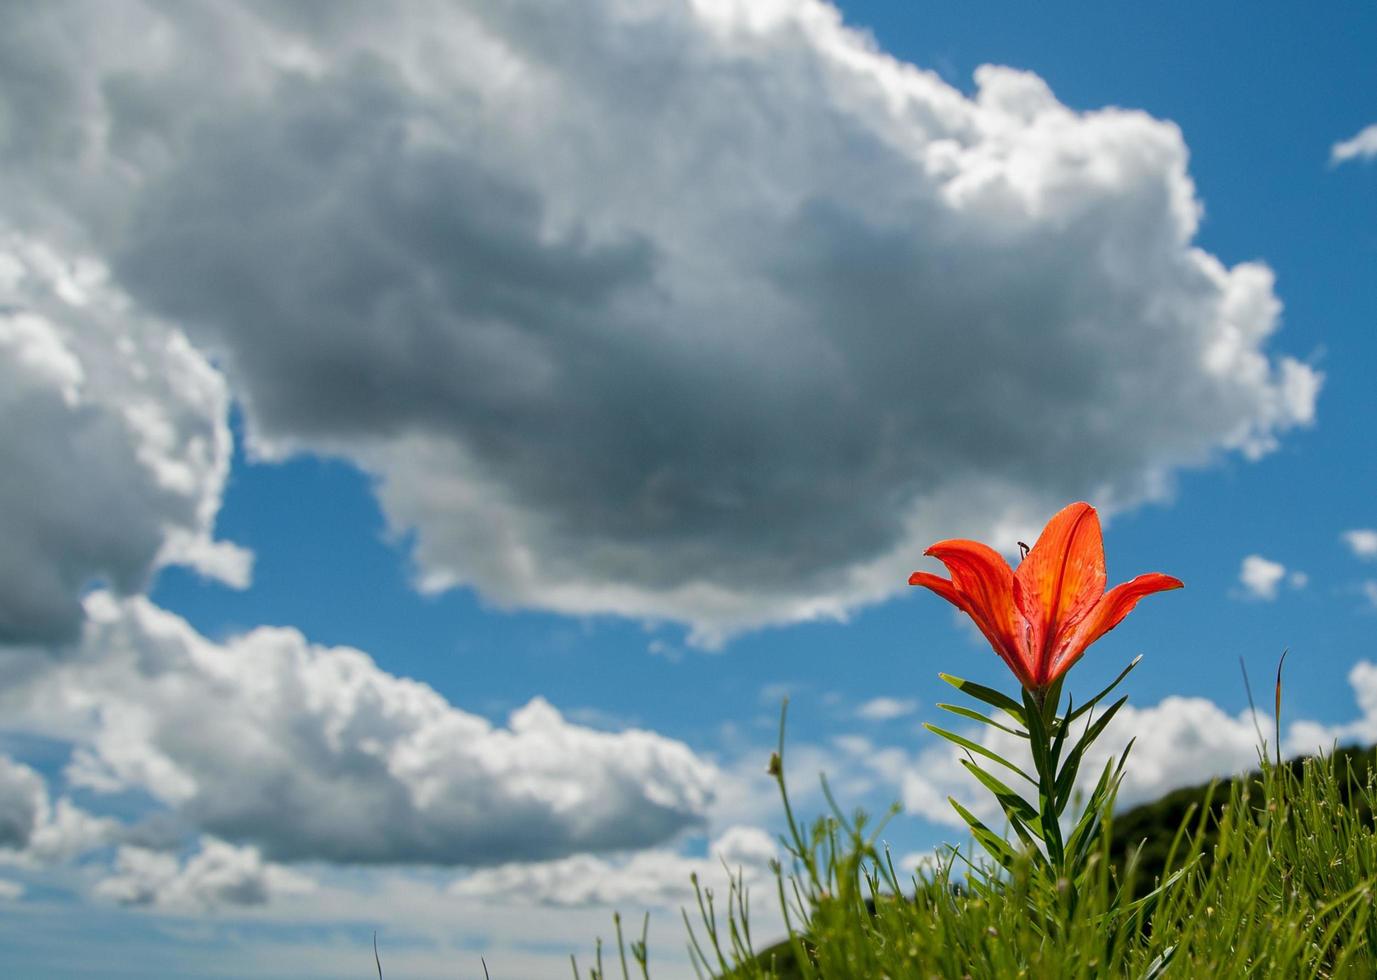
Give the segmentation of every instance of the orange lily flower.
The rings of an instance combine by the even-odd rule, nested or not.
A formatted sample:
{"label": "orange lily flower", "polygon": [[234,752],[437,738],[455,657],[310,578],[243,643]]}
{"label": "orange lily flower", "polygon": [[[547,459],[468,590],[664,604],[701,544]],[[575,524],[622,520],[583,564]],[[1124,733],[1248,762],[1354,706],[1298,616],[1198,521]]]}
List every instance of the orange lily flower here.
{"label": "orange lily flower", "polygon": [[1105,593],[1106,577],[1101,529],[1095,509],[1085,502],[1072,503],[1053,517],[1015,571],[996,550],[980,542],[958,539],[937,542],[924,553],[943,561],[951,575],[950,580],[924,572],[913,572],[908,583],[929,588],[968,614],[1025,688],[1040,696],[1082,656],[1087,647],[1121,622],[1145,594],[1183,587],[1181,580],[1159,573],[1143,574]]}

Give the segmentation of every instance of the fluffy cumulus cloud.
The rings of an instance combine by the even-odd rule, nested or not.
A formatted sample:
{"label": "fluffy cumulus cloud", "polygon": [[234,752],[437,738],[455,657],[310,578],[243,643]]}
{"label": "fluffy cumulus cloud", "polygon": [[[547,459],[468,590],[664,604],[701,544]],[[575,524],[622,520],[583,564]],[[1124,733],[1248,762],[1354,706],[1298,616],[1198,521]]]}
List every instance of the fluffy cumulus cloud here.
{"label": "fluffy cumulus cloud", "polygon": [[513,864],[475,872],[454,883],[449,892],[456,896],[563,906],[593,905],[627,908],[676,909],[694,900],[693,876],[720,895],[727,895],[728,873],[756,894],[774,878],[770,863],[778,858],[778,849],[773,836],[755,827],[733,826],[711,841],[706,858],[687,857],[673,851],[657,849],[643,851],[620,860],[581,855],[553,862]]}
{"label": "fluffy cumulus cloud", "polygon": [[[1296,722],[1289,730],[1286,742],[1287,749],[1294,753],[1312,753],[1326,751],[1336,744],[1355,744],[1367,746],[1377,742],[1377,664],[1370,661],[1360,661],[1351,668],[1348,677],[1360,710],[1360,716],[1350,721],[1337,724],[1327,724],[1306,720]],[[1374,605],[1377,606],[1377,583],[1374,583]]]}
{"label": "fluffy cumulus cloud", "polygon": [[1331,164],[1337,164],[1352,160],[1371,160],[1377,157],[1377,123],[1366,127],[1349,139],[1335,143],[1331,149]]}
{"label": "fluffy cumulus cloud", "polygon": [[95,884],[94,893],[97,897],[125,905],[148,905],[189,910],[234,906],[264,905],[276,898],[313,891],[315,886],[311,878],[264,860],[254,847],[237,847],[212,838],[205,838],[195,853],[182,860],[175,854],[134,846],[123,846],[118,849],[113,873]]}
{"label": "fluffy cumulus cloud", "polygon": [[1309,582],[1308,574],[1300,571],[1288,570],[1286,566],[1257,554],[1245,556],[1241,563],[1238,580],[1241,587],[1240,597],[1265,601],[1271,601],[1277,599],[1283,585],[1293,589],[1303,589]]}
{"label": "fluffy cumulus cloud", "polygon": [[1362,559],[1377,559],[1377,529],[1364,528],[1348,530],[1342,534],[1341,538],[1353,555]]}
{"label": "fluffy cumulus cloud", "polygon": [[1200,209],[1178,128],[1133,110],[1071,111],[1034,74],[982,67],[970,94],[884,54],[817,0],[494,4],[472,0],[394,10],[360,3],[323,6],[45,3],[14,10],[0,45],[0,196],[10,220],[57,244],[99,253],[139,307],[176,320],[222,365],[243,399],[255,451],[270,455],[307,448],[344,455],[375,474],[389,521],[414,532],[418,582],[430,590],[469,585],[499,605],[684,621],[701,644],[762,624],[837,616],[900,591],[915,553],[940,533],[1012,542],[1067,499],[1090,496],[1110,512],[1165,493],[1176,470],[1233,450],[1255,458],[1313,416],[1321,377],[1305,364],[1267,350],[1281,313],[1270,270],[1255,262],[1229,267],[1192,244]]}
{"label": "fluffy cumulus cloud", "polygon": [[[1258,760],[1258,730],[1248,712],[1231,715],[1207,699],[1172,696],[1148,707],[1124,706],[1090,752],[1081,766],[1081,782],[1088,793],[1111,755],[1117,756],[1130,739],[1136,739],[1118,799],[1121,808],[1154,799],[1171,790],[1254,768]],[[951,795],[980,815],[994,820],[999,814],[998,806],[971,778],[960,762],[964,755],[944,743],[924,751],[915,762],[902,770],[902,791],[905,808],[936,822],[963,829],[965,824],[946,799]],[[970,733],[984,745],[1019,764],[1031,766],[1025,741],[982,726],[983,732]]]}
{"label": "fluffy cumulus cloud", "polygon": [[[1145,708],[1126,704],[1086,757],[1079,776],[1083,791],[1089,792],[1110,757],[1117,758],[1131,738],[1134,742],[1117,803],[1122,808],[1155,799],[1172,790],[1257,767],[1259,724],[1265,731],[1269,718],[1260,715],[1256,724],[1248,711],[1233,716],[1208,699],[1173,696]],[[960,762],[967,755],[942,741],[908,759],[890,750],[872,748],[860,756],[871,768],[899,784],[906,810],[932,821],[964,830],[966,826],[947,799],[953,796],[978,815],[991,820],[999,818],[998,804],[974,782]],[[981,725],[978,731],[956,727],[995,752],[1029,769],[1031,765],[1026,741]]]}
{"label": "fluffy cumulus cloud", "polygon": [[[1270,740],[1274,719],[1261,712],[1255,718],[1247,710],[1234,716],[1206,698],[1172,696],[1145,708],[1126,703],[1081,767],[1081,780],[1088,792],[1106,761],[1135,739],[1117,803],[1122,807],[1153,800],[1174,789],[1257,768],[1261,737]],[[946,798],[953,796],[983,818],[998,819],[998,805],[976,785],[960,763],[965,754],[942,742],[914,756],[860,742],[851,748],[854,759],[900,786],[906,810],[963,831],[966,826]],[[1360,713],[1353,720],[1334,724],[1305,719],[1296,721],[1285,728],[1282,743],[1287,756],[1329,751],[1335,744],[1370,744],[1377,741],[1377,664],[1365,661],[1354,665],[1348,677]],[[1025,741],[981,725],[980,730],[963,732],[1008,759],[1030,767]]]}
{"label": "fluffy cumulus cloud", "polygon": [[[639,729],[608,734],[571,724],[543,699],[532,700],[500,728],[456,708],[425,684],[389,675],[359,650],[316,648],[291,629],[258,629],[221,645],[208,640],[179,618],[140,599],[118,601],[100,592],[88,599],[88,623],[80,652],[0,697],[0,705],[15,724],[76,743],[68,780],[99,793],[139,789],[188,824],[237,845],[254,845],[265,859],[484,865],[654,845],[703,822],[715,771],[682,744]],[[151,860],[131,851],[139,869]]]}
{"label": "fluffy cumulus cloud", "polygon": [[177,329],[131,310],[131,303],[94,260],[68,258],[43,243],[5,229],[0,212],[0,418],[0,453],[5,469],[0,498],[0,644],[73,639],[81,625],[81,591],[97,580],[126,593],[142,589],[152,569],[169,562],[183,562],[235,586],[247,585],[251,555],[229,543],[215,541],[212,532],[230,459],[230,435],[225,421],[229,395],[223,378]]}
{"label": "fluffy cumulus cloud", "polygon": [[52,801],[47,784],[37,770],[0,754],[0,864],[40,867],[68,860],[115,840],[119,829],[115,821],[90,814],[75,805],[65,797]]}

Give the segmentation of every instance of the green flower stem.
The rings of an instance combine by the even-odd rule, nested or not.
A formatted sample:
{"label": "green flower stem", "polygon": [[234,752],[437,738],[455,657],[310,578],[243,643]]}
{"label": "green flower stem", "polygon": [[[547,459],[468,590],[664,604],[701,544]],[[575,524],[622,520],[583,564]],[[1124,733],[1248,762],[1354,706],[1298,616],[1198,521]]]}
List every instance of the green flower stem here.
{"label": "green flower stem", "polygon": [[[942,678],[963,692],[1012,718],[1012,725],[960,706],[943,704],[938,706],[967,720],[975,720],[1027,740],[1033,761],[1032,774],[981,743],[930,724],[924,727],[960,747],[967,756],[961,763],[997,800],[1026,857],[1074,904],[1077,885],[1083,880],[1104,825],[1103,818],[1112,801],[1122,777],[1128,751],[1108,763],[1067,835],[1062,825],[1086,753],[1126,701],[1126,696],[1115,701],[1097,717],[1090,713],[1081,726],[1075,723],[1096,708],[1139,662],[1136,658],[1102,691],[1079,707],[1068,698],[1064,713],[1059,711],[1062,698],[1061,678],[1045,689],[1020,691],[1022,704],[997,691],[943,673]],[[952,798],[951,803],[970,828],[974,838],[999,866],[1008,870],[1018,848],[992,831]],[[977,755],[1023,776],[1037,791],[1037,798],[1023,797],[980,765]]]}

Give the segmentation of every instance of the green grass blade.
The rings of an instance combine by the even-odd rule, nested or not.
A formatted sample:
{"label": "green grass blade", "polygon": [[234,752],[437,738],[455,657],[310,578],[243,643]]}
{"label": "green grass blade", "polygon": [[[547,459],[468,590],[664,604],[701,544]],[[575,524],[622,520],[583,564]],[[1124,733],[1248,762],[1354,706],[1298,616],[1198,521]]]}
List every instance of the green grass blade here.
{"label": "green grass blade", "polygon": [[1173,945],[1163,950],[1148,966],[1140,980],[1157,980],[1164,975],[1178,947]]}

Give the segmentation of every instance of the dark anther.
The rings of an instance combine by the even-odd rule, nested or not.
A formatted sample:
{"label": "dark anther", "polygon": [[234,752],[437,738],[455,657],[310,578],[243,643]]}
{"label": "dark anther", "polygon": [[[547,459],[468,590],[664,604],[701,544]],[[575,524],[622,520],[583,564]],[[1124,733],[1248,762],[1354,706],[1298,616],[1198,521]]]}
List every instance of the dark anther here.
{"label": "dark anther", "polygon": [[1031,549],[1029,545],[1019,540],[1017,543],[1021,553],[1021,558],[1026,558]]}

